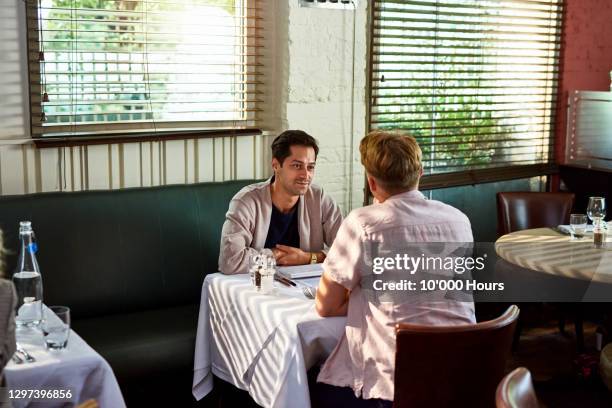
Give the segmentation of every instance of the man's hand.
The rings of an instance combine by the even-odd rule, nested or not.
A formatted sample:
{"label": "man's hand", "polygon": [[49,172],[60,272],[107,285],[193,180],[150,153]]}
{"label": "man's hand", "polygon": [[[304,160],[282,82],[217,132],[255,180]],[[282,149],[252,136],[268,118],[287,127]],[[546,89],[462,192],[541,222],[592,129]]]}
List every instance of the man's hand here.
{"label": "man's hand", "polygon": [[282,245],[279,244],[272,250],[276,259],[277,265],[287,266],[296,265],[302,265],[310,263],[311,256],[310,253],[304,251],[298,248]]}

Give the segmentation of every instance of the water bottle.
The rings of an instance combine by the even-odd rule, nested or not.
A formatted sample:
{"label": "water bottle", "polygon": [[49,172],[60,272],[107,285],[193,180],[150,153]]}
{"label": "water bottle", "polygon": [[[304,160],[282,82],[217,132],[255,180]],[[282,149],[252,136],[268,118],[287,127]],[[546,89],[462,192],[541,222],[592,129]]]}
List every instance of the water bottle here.
{"label": "water bottle", "polygon": [[21,244],[17,267],[13,276],[13,281],[16,291],[18,299],[16,321],[17,326],[36,327],[41,323],[43,316],[42,308],[43,304],[43,291],[42,280],[38,263],[36,258],[37,246],[30,221],[20,221],[19,235]]}

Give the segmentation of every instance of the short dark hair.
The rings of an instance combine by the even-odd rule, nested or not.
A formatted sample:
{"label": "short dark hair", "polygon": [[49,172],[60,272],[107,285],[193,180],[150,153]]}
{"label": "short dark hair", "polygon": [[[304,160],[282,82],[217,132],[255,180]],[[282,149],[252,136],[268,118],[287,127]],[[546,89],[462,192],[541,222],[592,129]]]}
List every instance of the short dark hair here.
{"label": "short dark hair", "polygon": [[285,159],[291,154],[290,147],[295,145],[311,147],[315,150],[315,158],[317,157],[319,150],[317,142],[314,138],[305,132],[300,130],[286,130],[274,139],[271,146],[272,152],[272,157],[277,159],[282,166]]}

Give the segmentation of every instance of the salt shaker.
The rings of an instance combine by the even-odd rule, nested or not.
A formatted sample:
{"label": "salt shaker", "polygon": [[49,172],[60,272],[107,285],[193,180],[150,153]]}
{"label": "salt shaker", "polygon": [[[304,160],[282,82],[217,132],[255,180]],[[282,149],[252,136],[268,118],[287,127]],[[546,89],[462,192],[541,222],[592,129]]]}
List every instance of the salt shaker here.
{"label": "salt shaker", "polygon": [[606,244],[606,236],[607,230],[606,225],[604,221],[600,221],[600,222],[596,224],[593,231],[594,243],[595,248],[603,248]]}

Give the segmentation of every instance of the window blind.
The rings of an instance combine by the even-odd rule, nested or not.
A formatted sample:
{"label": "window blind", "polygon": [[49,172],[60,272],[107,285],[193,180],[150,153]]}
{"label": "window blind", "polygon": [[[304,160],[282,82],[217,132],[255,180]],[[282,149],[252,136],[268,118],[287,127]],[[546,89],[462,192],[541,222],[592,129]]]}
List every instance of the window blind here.
{"label": "window blind", "polygon": [[27,0],[28,36],[32,124],[33,136],[112,134],[205,129],[247,128],[257,126],[262,100],[260,55],[262,34],[259,0]]}
{"label": "window blind", "polygon": [[416,137],[423,151],[424,174],[454,173],[495,168],[505,172],[517,166],[531,165],[539,171],[542,165],[552,162],[562,11],[562,0],[432,0],[408,1],[375,0],[372,9],[369,122],[371,129],[385,129],[402,130]]}

